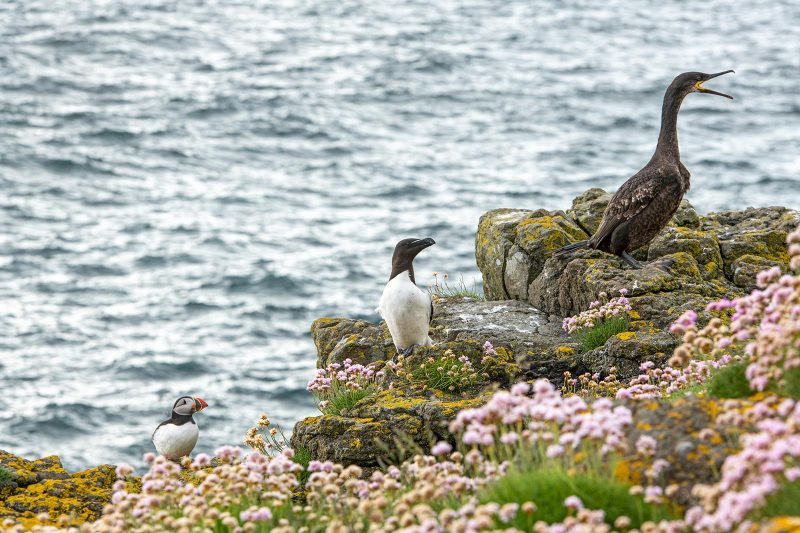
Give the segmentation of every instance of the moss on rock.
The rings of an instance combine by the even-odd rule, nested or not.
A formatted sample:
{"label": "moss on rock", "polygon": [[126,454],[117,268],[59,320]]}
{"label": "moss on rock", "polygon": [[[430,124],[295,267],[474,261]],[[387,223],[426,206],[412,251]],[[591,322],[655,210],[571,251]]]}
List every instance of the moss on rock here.
{"label": "moss on rock", "polygon": [[[76,525],[99,518],[105,505],[110,502],[112,487],[116,479],[115,467],[111,465],[103,465],[71,474],[65,470],[57,456],[50,456],[31,461],[0,450],[0,464],[12,471],[13,483],[9,485],[12,490],[4,490],[0,508],[0,521],[9,517],[27,528],[37,525]],[[48,514],[48,520],[41,520],[39,515]]]}

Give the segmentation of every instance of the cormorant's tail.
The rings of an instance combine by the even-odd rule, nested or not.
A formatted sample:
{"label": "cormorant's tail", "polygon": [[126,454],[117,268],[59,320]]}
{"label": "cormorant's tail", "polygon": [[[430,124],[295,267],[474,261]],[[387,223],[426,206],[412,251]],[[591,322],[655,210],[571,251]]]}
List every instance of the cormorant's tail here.
{"label": "cormorant's tail", "polygon": [[565,255],[573,251],[584,248],[589,247],[589,240],[584,240],[578,242],[567,245],[554,251],[553,255],[558,257],[559,256]]}

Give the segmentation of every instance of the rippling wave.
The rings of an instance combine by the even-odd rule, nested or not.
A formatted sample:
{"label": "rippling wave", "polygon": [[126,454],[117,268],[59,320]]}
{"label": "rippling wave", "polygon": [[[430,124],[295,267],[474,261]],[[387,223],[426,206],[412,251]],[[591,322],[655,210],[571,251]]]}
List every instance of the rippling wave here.
{"label": "rippling wave", "polygon": [[137,1],[13,0],[0,3],[0,448],[32,456],[58,452],[72,468],[104,462],[135,461],[150,448],[149,435],[179,394],[201,394],[211,405],[200,417],[200,452],[238,441],[262,410],[289,429],[297,418],[314,413],[313,399],[303,390],[316,361],[307,326],[319,315],[343,315],[370,318],[388,272],[390,251],[399,237],[432,235],[438,243],[417,261],[419,283],[429,283],[433,270],[477,279],[472,243],[479,215],[494,207],[563,208],[587,186],[614,188],[645,163],[655,146],[662,91],[678,71],[736,69],[737,74],[714,80],[714,86],[736,96],[735,101],[693,94],[687,100],[679,122],[683,160],[694,176],[689,198],[702,211],[777,203],[799,208],[800,4],[789,0],[729,2],[691,0],[677,4],[639,0],[632,2],[481,0],[467,3],[403,1]]}

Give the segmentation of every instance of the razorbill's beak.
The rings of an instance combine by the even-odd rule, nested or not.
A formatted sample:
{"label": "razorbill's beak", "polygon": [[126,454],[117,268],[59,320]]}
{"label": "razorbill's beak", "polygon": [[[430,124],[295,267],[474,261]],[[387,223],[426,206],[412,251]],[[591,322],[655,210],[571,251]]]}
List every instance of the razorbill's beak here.
{"label": "razorbill's beak", "polygon": [[426,248],[435,244],[435,241],[431,238],[424,238],[411,243],[411,246],[423,248]]}

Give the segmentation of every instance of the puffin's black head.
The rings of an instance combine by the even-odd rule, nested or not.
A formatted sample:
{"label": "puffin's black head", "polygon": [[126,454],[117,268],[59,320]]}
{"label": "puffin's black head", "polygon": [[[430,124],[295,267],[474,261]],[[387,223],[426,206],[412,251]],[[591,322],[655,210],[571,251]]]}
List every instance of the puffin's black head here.
{"label": "puffin's black head", "polygon": [[412,264],[413,260],[422,250],[435,244],[435,241],[431,238],[418,239],[412,238],[407,238],[398,242],[395,248],[392,259],[392,272],[390,279],[394,278],[398,274],[404,271],[408,270],[413,282],[413,271]]}
{"label": "puffin's black head", "polygon": [[184,416],[189,416],[206,408],[208,405],[204,400],[198,397],[182,396],[175,401],[172,409],[173,413]]}
{"label": "puffin's black head", "polygon": [[719,92],[703,87],[702,84],[707,81],[716,77],[729,73],[734,73],[733,69],[717,73],[709,74],[698,72],[686,72],[679,75],[674,79],[669,88],[668,93],[670,91],[684,96],[692,92],[699,92],[721,96],[732,99],[734,98],[727,94]]}

